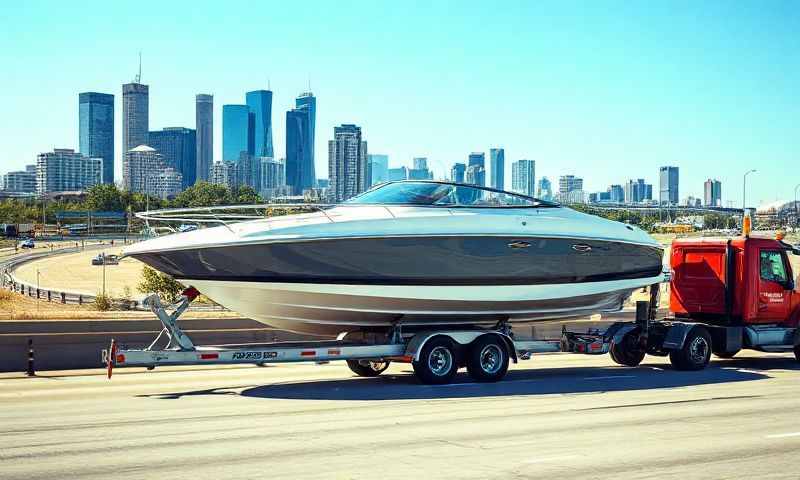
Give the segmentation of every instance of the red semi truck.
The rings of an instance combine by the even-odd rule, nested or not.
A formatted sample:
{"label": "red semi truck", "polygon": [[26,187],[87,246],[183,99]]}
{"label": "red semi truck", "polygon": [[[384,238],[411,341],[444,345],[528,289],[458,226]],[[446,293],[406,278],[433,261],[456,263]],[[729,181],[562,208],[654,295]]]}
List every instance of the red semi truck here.
{"label": "red semi truck", "polygon": [[[610,349],[612,358],[620,364],[636,365],[648,354],[668,356],[677,369],[694,370],[706,367],[712,353],[719,357],[730,358],[743,348],[767,352],[793,352],[800,361],[800,291],[792,271],[789,255],[800,255],[800,250],[778,239],[743,236],[731,239],[675,239],[671,247],[670,318],[654,320],[655,309],[649,308],[647,314],[637,314],[637,323],[618,323],[609,328],[605,338],[614,337]],[[652,293],[651,302],[657,302],[657,296]]]}

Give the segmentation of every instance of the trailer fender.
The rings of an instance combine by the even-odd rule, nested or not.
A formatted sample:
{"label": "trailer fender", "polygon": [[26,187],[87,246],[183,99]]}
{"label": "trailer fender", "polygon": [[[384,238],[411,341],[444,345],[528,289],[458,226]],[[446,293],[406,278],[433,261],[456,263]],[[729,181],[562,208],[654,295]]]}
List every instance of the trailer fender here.
{"label": "trailer fender", "polygon": [[681,322],[670,325],[661,347],[665,350],[675,350],[683,348],[684,343],[690,331],[698,325],[697,323],[685,323]]}
{"label": "trailer fender", "polygon": [[447,331],[445,332],[425,332],[417,334],[410,340],[406,347],[405,356],[412,357],[414,361],[419,361],[421,352],[427,342],[433,338],[439,336],[443,336],[452,340],[456,343],[463,346],[471,343],[479,337],[486,335],[493,335],[499,337],[505,343],[511,360],[515,363],[518,361],[516,349],[513,341],[508,335],[498,332],[472,331]]}
{"label": "trailer fender", "polygon": [[625,336],[626,335],[638,329],[640,326],[630,322],[616,322],[609,327],[606,331],[606,338],[610,338],[614,344],[620,344]]}

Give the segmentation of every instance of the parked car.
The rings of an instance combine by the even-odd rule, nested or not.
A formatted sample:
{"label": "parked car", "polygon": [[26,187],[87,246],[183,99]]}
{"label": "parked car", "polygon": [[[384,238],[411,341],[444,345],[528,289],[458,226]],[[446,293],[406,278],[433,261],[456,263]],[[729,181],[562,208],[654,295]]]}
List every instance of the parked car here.
{"label": "parked car", "polygon": [[99,254],[90,261],[93,266],[110,265],[115,265],[119,263],[119,259],[117,255],[107,255],[103,253]]}
{"label": "parked car", "polygon": [[31,249],[35,247],[35,245],[33,239],[30,238],[23,240],[20,245],[20,248],[29,248]]}

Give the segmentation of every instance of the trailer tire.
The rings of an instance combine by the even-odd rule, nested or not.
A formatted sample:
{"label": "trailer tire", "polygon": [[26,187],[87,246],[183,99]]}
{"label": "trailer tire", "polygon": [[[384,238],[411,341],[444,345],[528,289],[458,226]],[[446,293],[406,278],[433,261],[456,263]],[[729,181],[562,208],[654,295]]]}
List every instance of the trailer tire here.
{"label": "trailer tire", "polygon": [[415,374],[420,381],[425,384],[446,384],[450,382],[456,374],[459,366],[455,344],[449,338],[442,336],[437,336],[427,341],[420,352],[419,359],[412,362],[413,369]]}
{"label": "trailer tire", "polygon": [[800,362],[800,345],[798,345],[794,347],[794,352],[796,359],[796,360]]}
{"label": "trailer tire", "polygon": [[696,326],[689,331],[681,348],[670,352],[670,360],[674,368],[678,370],[694,371],[701,370],[707,366],[710,360],[712,342],[711,337],[707,329],[700,326]]}
{"label": "trailer tire", "polygon": [[632,367],[638,366],[643,360],[645,356],[645,351],[639,346],[635,335],[630,334],[626,334],[620,344],[612,343],[609,353],[613,361],[620,365]]}
{"label": "trailer tire", "polygon": [[472,342],[468,349],[466,363],[468,373],[476,382],[496,382],[502,379],[506,375],[509,364],[509,355],[506,343],[496,335],[483,335]]}
{"label": "trailer tire", "polygon": [[377,377],[390,366],[388,361],[375,361],[353,360],[346,360],[347,365],[352,372],[361,377]]}

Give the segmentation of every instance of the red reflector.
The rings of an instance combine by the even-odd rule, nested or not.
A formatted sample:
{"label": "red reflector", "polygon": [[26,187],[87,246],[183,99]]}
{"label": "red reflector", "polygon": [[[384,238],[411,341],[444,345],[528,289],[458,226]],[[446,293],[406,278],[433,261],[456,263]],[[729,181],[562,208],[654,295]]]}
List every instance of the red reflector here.
{"label": "red reflector", "polygon": [[341,353],[342,352],[338,349],[329,349],[327,353],[329,354],[327,355],[340,355]]}
{"label": "red reflector", "polygon": [[216,353],[207,353],[205,354],[201,354],[200,357],[201,360],[207,360],[218,359],[219,357],[220,356]]}
{"label": "red reflector", "polygon": [[309,350],[311,351],[303,351],[301,352],[301,356],[316,356],[316,352],[313,350]]}
{"label": "red reflector", "polygon": [[116,357],[116,363],[124,363],[125,361],[125,356],[122,354],[117,354]]}
{"label": "red reflector", "polygon": [[590,347],[593,350],[600,350],[602,347],[602,345],[597,343],[593,343],[595,344],[591,344]]}

